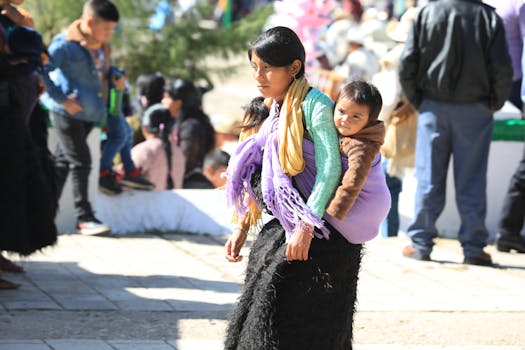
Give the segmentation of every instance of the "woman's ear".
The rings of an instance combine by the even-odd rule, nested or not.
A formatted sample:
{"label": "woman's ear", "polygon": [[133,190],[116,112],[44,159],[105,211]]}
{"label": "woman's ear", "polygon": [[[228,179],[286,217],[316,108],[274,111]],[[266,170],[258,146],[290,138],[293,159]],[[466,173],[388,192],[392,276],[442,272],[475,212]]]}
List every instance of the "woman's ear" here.
{"label": "woman's ear", "polygon": [[302,67],[302,63],[299,59],[295,59],[290,66],[290,73],[291,73],[293,77],[297,77],[296,76],[300,71]]}

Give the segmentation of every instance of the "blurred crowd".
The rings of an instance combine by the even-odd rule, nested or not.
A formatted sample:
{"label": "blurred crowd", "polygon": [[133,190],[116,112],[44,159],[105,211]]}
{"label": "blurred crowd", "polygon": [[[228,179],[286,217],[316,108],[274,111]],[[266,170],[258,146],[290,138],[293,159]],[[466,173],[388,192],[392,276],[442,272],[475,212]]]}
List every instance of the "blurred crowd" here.
{"label": "blurred crowd", "polygon": [[[203,111],[203,95],[215,87],[177,77],[166,77],[158,72],[143,72],[134,83],[127,81],[125,72],[111,63],[110,39],[120,18],[117,7],[108,0],[88,0],[84,6],[82,16],[45,46],[31,15],[22,9],[23,0],[1,0],[0,9],[0,122],[5,133],[0,145],[2,163],[7,171],[0,172],[6,186],[3,191],[0,211],[5,232],[14,232],[0,235],[0,250],[27,255],[56,241],[55,213],[66,178],[71,175],[78,232],[89,234],[109,233],[110,228],[97,219],[88,199],[88,182],[92,161],[87,137],[95,126],[102,129],[99,182],[99,189],[109,195],[118,195],[126,187],[141,190],[216,188],[224,186],[223,173],[237,144],[243,117],[227,116],[213,120]],[[271,3],[275,12],[267,21],[266,27],[281,25],[289,26],[298,34],[307,51],[306,74],[310,83],[334,99],[342,84],[357,80],[370,81],[378,87],[384,99],[380,117],[387,125],[387,136],[383,149],[385,174],[392,197],[392,210],[382,229],[384,236],[396,236],[399,229],[397,202],[404,174],[414,167],[418,105],[408,97],[399,74],[406,43],[419,12],[433,1],[399,0],[218,0],[214,19],[223,24],[226,14],[231,21],[239,20],[261,5]],[[514,101],[521,108],[521,45],[514,63],[513,89]],[[58,145],[52,156],[47,147],[48,122],[57,130]],[[0,270],[22,272],[21,268],[0,255]],[[0,279],[0,289],[17,287],[12,283]],[[389,125],[395,125],[397,140],[389,138]],[[510,245],[525,250],[523,240],[516,237],[518,246]],[[190,9],[197,1],[187,1],[180,3]]]}

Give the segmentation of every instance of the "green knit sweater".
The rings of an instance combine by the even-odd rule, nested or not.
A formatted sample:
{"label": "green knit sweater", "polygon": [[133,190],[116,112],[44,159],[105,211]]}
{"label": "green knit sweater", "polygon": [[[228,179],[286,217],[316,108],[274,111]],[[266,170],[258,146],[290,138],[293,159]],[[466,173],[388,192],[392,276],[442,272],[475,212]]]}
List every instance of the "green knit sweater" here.
{"label": "green knit sweater", "polygon": [[305,120],[306,130],[314,144],[315,160],[317,171],[316,179],[310,196],[307,201],[308,207],[321,219],[329,202],[339,182],[341,173],[341,162],[339,153],[338,136],[333,119],[333,111],[334,105],[331,99],[316,88],[312,88],[308,93],[302,103],[303,116]]}

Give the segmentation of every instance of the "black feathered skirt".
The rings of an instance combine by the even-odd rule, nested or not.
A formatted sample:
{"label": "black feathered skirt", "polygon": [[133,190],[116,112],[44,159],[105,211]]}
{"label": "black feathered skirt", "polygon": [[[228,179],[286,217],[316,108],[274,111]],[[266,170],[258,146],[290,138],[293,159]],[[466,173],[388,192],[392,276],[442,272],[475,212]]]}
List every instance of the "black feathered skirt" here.
{"label": "black feathered skirt", "polygon": [[362,246],[349,243],[337,231],[327,224],[331,232],[330,240],[313,238],[308,261],[295,261],[289,262],[285,260],[286,247],[284,230],[275,218],[264,226],[251,248],[243,292],[236,304],[229,323],[225,343],[225,350],[298,350],[352,350],[352,330]]}

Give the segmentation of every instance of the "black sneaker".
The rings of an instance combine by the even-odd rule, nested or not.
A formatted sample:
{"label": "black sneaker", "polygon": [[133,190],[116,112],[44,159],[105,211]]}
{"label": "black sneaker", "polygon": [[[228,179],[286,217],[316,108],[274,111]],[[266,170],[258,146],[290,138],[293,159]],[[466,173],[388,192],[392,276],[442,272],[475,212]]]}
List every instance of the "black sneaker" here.
{"label": "black sneaker", "polygon": [[104,193],[110,195],[117,195],[121,193],[122,189],[120,185],[116,182],[116,175],[114,172],[108,171],[101,171],[99,179],[99,190]]}
{"label": "black sneaker", "polygon": [[92,215],[81,218],[79,218],[77,222],[77,233],[84,235],[97,235],[110,233],[111,229],[108,225],[104,224],[97,219]]}
{"label": "black sneaker", "polygon": [[151,191],[154,190],[155,186],[154,184],[142,177],[140,173],[140,169],[136,169],[130,172],[126,172],[125,176],[121,179],[120,184],[127,187],[139,190]]}
{"label": "black sneaker", "polygon": [[525,240],[522,236],[518,235],[515,236],[511,235],[500,235],[496,241],[496,247],[498,251],[505,252],[510,252],[512,249],[518,253],[525,253]]}

